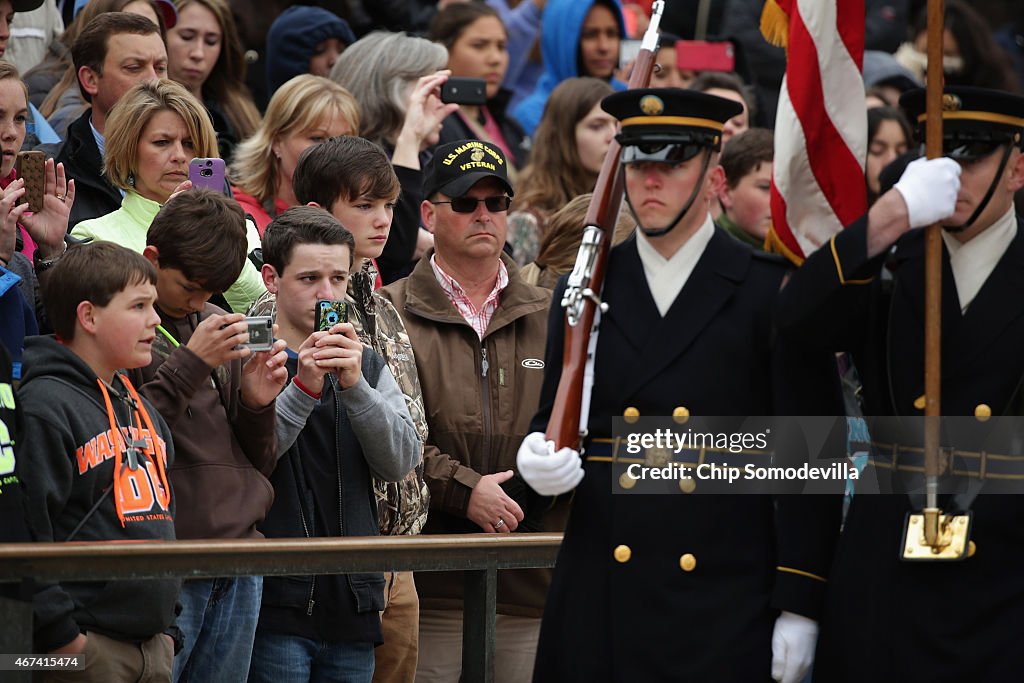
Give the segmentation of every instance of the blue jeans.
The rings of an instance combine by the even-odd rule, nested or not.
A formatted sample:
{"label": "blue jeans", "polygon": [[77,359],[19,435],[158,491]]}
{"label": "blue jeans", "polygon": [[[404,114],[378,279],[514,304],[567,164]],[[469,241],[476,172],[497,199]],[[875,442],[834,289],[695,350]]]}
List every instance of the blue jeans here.
{"label": "blue jeans", "polygon": [[249,683],[371,683],[374,669],[374,645],[370,642],[354,642],[332,643],[312,640],[297,636],[268,632],[261,630],[256,634],[249,674]]}
{"label": "blue jeans", "polygon": [[176,621],[184,636],[183,650],[174,658],[173,683],[246,683],[254,636],[259,615],[262,595],[263,576],[242,577],[190,580],[184,582],[180,599],[184,609]]}

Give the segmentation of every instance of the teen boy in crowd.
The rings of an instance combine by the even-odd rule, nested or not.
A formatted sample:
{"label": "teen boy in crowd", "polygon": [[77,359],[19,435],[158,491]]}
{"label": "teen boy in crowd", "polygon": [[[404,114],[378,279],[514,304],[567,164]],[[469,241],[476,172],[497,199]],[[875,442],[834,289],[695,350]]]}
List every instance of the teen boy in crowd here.
{"label": "teen boy in crowd", "polygon": [[[174,457],[170,428],[150,402],[139,395],[120,369],[149,365],[160,318],[154,310],[157,278],[152,265],[139,255],[111,242],[72,246],[50,272],[42,296],[56,335],[30,338],[25,353],[26,373],[17,395],[25,418],[19,455],[32,466],[23,468],[33,529],[39,541],[174,540],[174,506],[166,472]],[[88,667],[83,671],[47,672],[45,680],[88,681],[143,680],[169,682],[175,643],[171,634],[180,582],[169,580],[48,583],[35,595],[35,647],[38,652],[57,654],[84,654]]]}
{"label": "teen boy in crowd", "polygon": [[[276,295],[276,312],[281,338],[288,344],[288,371],[292,380],[280,398],[279,451],[283,454],[271,478],[277,498],[260,530],[272,537],[378,536],[377,510],[372,480],[400,481],[420,460],[422,446],[406,407],[406,401],[383,357],[360,342],[351,323],[342,320],[323,330],[317,330],[316,302],[344,300],[355,247],[352,235],[331,215],[318,207],[302,206],[289,209],[271,223],[263,237],[263,277],[269,291]],[[249,680],[254,683],[304,682],[315,680],[371,681],[374,670],[374,646],[382,642],[379,612],[384,608],[384,578],[379,572],[344,575],[266,578]]]}
{"label": "teen boy in crowd", "polygon": [[[243,210],[234,200],[212,191],[192,188],[170,199],[150,225],[143,255],[157,269],[157,309],[161,318],[153,345],[154,360],[139,372],[140,392],[153,402],[173,430],[178,462],[169,475],[181,504],[175,521],[178,538],[236,539],[261,537],[256,527],[269,510],[274,494],[268,478],[276,462],[275,399],[286,380],[284,342],[277,341],[271,350],[254,354],[242,346],[249,339],[243,313],[228,314],[207,302],[214,293],[222,292],[236,280],[246,260],[247,245]],[[184,648],[175,661],[175,681],[245,682],[262,592],[262,576],[187,580],[182,587],[183,610],[178,623],[184,633]]]}

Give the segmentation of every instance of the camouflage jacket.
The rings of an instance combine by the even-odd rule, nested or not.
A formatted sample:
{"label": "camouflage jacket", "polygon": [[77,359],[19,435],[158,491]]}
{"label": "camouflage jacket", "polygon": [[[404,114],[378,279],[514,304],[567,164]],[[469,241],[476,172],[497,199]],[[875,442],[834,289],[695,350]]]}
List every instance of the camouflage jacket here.
{"label": "camouflage jacket", "polygon": [[[428,431],[421,390],[412,346],[402,321],[392,304],[373,293],[373,286],[377,273],[371,262],[367,261],[361,270],[351,274],[347,297],[349,305],[349,319],[362,343],[378,352],[387,362],[391,371],[403,392],[409,412],[422,443],[426,443]],[[429,504],[429,491],[423,476],[422,453],[418,464],[401,482],[386,482],[374,479],[374,489],[378,506],[378,515],[381,535],[412,535],[420,533],[426,521]],[[250,315],[275,315],[275,296],[267,292],[259,298],[250,311]]]}

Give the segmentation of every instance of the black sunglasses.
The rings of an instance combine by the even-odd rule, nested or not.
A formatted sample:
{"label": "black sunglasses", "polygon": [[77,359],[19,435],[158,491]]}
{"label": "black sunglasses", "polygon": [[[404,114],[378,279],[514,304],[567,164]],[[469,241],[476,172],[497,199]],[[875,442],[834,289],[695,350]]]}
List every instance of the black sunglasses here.
{"label": "black sunglasses", "polygon": [[435,201],[431,204],[450,204],[453,212],[466,214],[475,212],[480,201],[484,203],[488,211],[493,213],[504,212],[508,210],[510,206],[511,200],[510,196],[503,195],[501,196],[492,196],[484,198],[460,197],[445,201]]}

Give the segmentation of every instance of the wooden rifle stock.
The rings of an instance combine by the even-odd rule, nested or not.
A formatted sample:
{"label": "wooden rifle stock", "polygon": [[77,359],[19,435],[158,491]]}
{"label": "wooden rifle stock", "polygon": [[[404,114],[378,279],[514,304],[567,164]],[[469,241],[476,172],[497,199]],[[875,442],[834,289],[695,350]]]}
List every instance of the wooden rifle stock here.
{"label": "wooden rifle stock", "polygon": [[[556,450],[564,447],[580,449],[581,430],[586,426],[580,424],[587,354],[608,260],[611,239],[619,216],[625,181],[619,164],[621,151],[618,142],[613,141],[604,160],[585,219],[585,233],[573,272],[569,279],[562,305],[566,310],[565,334],[562,370],[545,438],[555,443]],[[629,82],[629,89],[645,88],[649,84],[656,54],[657,29],[664,4],[661,0],[654,3],[651,22],[634,65]]]}

